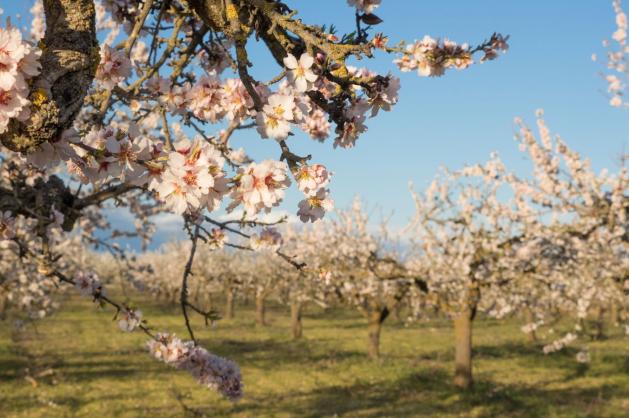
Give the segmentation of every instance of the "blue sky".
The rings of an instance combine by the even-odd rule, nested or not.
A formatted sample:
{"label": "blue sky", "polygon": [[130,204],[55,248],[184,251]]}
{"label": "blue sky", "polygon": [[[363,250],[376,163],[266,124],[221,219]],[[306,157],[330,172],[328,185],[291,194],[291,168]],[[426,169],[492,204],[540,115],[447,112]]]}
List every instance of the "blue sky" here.
{"label": "blue sky", "polygon": [[[490,152],[497,150],[507,165],[521,172],[529,167],[513,140],[513,117],[520,116],[533,127],[535,109],[544,107],[548,125],[553,133],[559,133],[570,146],[590,158],[597,170],[608,167],[613,171],[618,168],[617,158],[629,145],[629,113],[610,107],[604,93],[606,86],[600,75],[602,64],[591,62],[591,53],[603,54],[601,41],[609,37],[615,28],[611,0],[597,0],[573,2],[532,0],[524,1],[486,0],[466,0],[430,2],[403,0],[384,0],[376,13],[385,21],[377,29],[390,36],[391,44],[401,40],[412,41],[426,34],[474,44],[486,39],[495,31],[510,35],[510,51],[496,61],[475,66],[463,72],[451,71],[441,78],[419,78],[415,73],[399,73],[386,54],[360,64],[383,73],[390,71],[401,77],[402,86],[398,105],[390,112],[368,121],[369,131],[358,140],[356,148],[350,150],[332,149],[332,138],[322,146],[299,134],[289,140],[296,153],[313,153],[314,161],[324,164],[336,174],[330,187],[338,206],[347,206],[357,193],[371,206],[376,206],[387,214],[393,213],[392,226],[404,226],[412,214],[413,204],[408,191],[408,182],[413,181],[419,190],[427,185],[441,164],[453,168],[486,160]],[[306,22],[334,24],[341,30],[352,30],[353,11],[344,0],[319,0],[315,1],[289,1]],[[235,138],[234,145],[247,147],[255,158],[277,158],[280,150],[272,141],[259,139],[254,131]],[[253,46],[254,73],[264,79],[277,71],[276,65],[262,48]],[[1,2],[6,15],[27,14],[31,2]],[[300,195],[296,190],[288,194],[282,209],[294,214]]]}

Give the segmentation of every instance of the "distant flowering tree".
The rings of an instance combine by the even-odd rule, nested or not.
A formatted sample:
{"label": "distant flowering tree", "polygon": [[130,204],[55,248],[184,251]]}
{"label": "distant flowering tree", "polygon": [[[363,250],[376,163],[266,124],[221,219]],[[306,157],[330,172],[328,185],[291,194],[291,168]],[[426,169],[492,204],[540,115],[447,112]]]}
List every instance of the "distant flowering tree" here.
{"label": "distant flowering tree", "polygon": [[[0,29],[0,142],[3,146],[0,191],[0,235],[19,258],[33,259],[42,275],[73,284],[96,302],[113,305],[124,318],[123,330],[140,329],[151,336],[150,349],[157,358],[192,373],[200,381],[234,399],[240,395],[240,375],[231,363],[220,360],[197,346],[188,316],[197,309],[188,298],[194,256],[201,241],[219,245],[227,234],[251,237],[250,251],[268,245],[281,258],[291,261],[278,247],[281,240],[273,230],[254,231],[267,226],[255,216],[278,207],[293,177],[304,194],[297,213],[303,222],[315,222],[334,206],[328,190],[328,169],[290,151],[290,138],[298,128],[319,142],[333,135],[333,147],[352,148],[366,128],[367,117],[389,110],[398,102],[399,79],[390,74],[382,75],[349,65],[349,59],[372,58],[377,51],[397,55],[396,63],[402,71],[417,71],[420,76],[439,76],[449,68],[463,69],[472,64],[475,54],[481,54],[480,62],[492,59],[507,49],[506,38],[496,33],[477,47],[426,37],[414,44],[389,46],[387,35],[371,35],[371,28],[382,21],[374,12],[381,1],[348,1],[355,9],[356,30],[339,35],[330,27],[304,23],[287,3],[269,0],[45,0],[34,3],[31,34],[24,34],[9,22]],[[110,299],[103,284],[88,270],[71,275],[59,263],[58,241],[49,236],[53,227],[66,234],[79,234],[86,244],[98,245],[123,258],[125,253],[110,241],[120,236],[139,236],[146,244],[155,228],[151,217],[164,211],[182,215],[191,241],[179,288],[179,300],[191,340],[184,343],[171,335],[156,334],[134,310]],[[256,128],[260,136],[278,144],[278,160],[253,161],[244,149],[235,149],[230,142],[235,133],[248,128]],[[271,80],[263,81],[250,72],[253,63],[247,48],[253,38],[260,39],[279,70]],[[114,206],[127,208],[136,219],[134,232],[114,230],[107,222],[103,209]],[[241,207],[246,214],[239,220],[220,222],[209,215],[224,205],[229,212]],[[96,228],[108,231],[94,235]]]}
{"label": "distant flowering tree", "polygon": [[336,219],[318,223],[302,230],[295,237],[303,250],[296,250],[309,264],[303,271],[309,278],[309,292],[309,297],[327,304],[336,303],[356,309],[366,319],[368,329],[367,350],[370,357],[376,360],[380,355],[380,337],[383,323],[403,300],[410,288],[424,285],[414,274],[405,268],[402,255],[389,239],[386,224],[381,225],[380,231],[370,231],[369,217],[357,198],[350,209],[337,211]]}
{"label": "distant flowering tree", "polygon": [[416,216],[411,226],[417,254],[414,266],[425,276],[429,294],[436,295],[430,299],[453,318],[455,332],[455,385],[468,388],[472,383],[472,322],[479,310],[498,318],[524,309],[531,316],[524,330],[530,333],[553,317],[553,309],[559,309],[562,318],[575,319],[575,330],[544,345],[545,354],[559,350],[585,334],[581,323],[591,309],[615,303],[623,304],[627,283],[629,240],[627,233],[629,204],[627,167],[623,166],[618,173],[594,173],[588,160],[571,150],[560,137],[552,138],[539,110],[538,121],[539,139],[518,119],[519,131],[516,138],[532,164],[531,175],[521,178],[508,169],[495,154],[486,164],[470,166],[457,171],[443,170],[423,194],[414,193]]}

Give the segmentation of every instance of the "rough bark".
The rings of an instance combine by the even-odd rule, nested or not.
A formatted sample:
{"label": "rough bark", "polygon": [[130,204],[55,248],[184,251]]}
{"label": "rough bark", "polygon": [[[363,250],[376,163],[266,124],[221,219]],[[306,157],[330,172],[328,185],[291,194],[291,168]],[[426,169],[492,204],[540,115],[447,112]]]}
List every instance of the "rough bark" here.
{"label": "rough bark", "polygon": [[299,339],[303,336],[302,315],[302,303],[299,301],[291,301],[291,327],[293,339]]}
{"label": "rough bark", "polygon": [[467,389],[473,385],[472,364],[472,314],[468,311],[464,311],[454,318],[455,354],[455,368],[454,385],[460,388]]}
{"label": "rough bark", "polygon": [[12,119],[6,132],[0,136],[0,141],[9,149],[20,152],[27,153],[37,150],[39,145],[47,141],[55,142],[63,131],[71,126],[75,117],[81,108],[89,87],[93,80],[100,56],[95,27],[95,10],[93,0],[43,0],[46,19],[46,32],[41,44],[42,49],[41,62],[42,70],[40,75],[34,79],[29,98],[32,104],[30,117],[25,123]]}
{"label": "rough bark", "polygon": [[264,295],[256,295],[255,301],[256,307],[256,324],[260,326],[265,326],[267,325],[266,321],[266,317],[265,313],[266,309],[265,304],[265,299]]}
{"label": "rough bark", "polygon": [[234,318],[234,304],[235,296],[234,291],[231,287],[226,290],[226,296],[225,317],[226,319],[230,320]]}

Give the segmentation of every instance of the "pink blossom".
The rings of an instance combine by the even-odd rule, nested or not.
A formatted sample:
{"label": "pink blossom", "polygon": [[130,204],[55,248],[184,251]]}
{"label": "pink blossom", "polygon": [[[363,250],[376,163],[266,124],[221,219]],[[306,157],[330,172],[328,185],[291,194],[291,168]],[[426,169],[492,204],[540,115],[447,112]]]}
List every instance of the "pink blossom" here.
{"label": "pink blossom", "polygon": [[301,166],[296,176],[297,183],[300,190],[308,196],[312,196],[316,194],[319,189],[326,186],[330,180],[331,174],[322,164],[315,164],[311,165],[305,165]]}
{"label": "pink blossom", "polygon": [[400,85],[400,78],[389,75],[382,81],[377,81],[370,94],[369,104],[372,106],[371,118],[377,116],[379,110],[382,109],[386,111],[390,111],[393,105],[397,104]]}
{"label": "pink blossom", "polygon": [[103,293],[103,288],[100,282],[96,273],[89,271],[79,271],[73,276],[75,286],[81,295],[86,296],[96,296]]}
{"label": "pink blossom", "polygon": [[135,309],[126,309],[122,314],[122,318],[118,322],[119,328],[123,331],[130,332],[139,327],[142,321],[142,311]]}
{"label": "pink blossom", "polygon": [[351,148],[355,146],[355,143],[360,134],[366,132],[367,128],[364,123],[366,119],[365,114],[369,107],[369,104],[363,100],[359,100],[352,106],[345,110],[345,120],[343,125],[337,128],[337,133],[338,135],[334,143],[334,148],[339,146],[343,148]]}
{"label": "pink blossom", "polygon": [[239,78],[234,78],[230,79],[227,79],[222,86],[223,98],[222,106],[225,109],[227,120],[241,119],[248,115],[253,106],[253,101],[247,91],[242,82]]}
{"label": "pink blossom", "polygon": [[348,5],[354,7],[359,11],[369,14],[373,13],[376,8],[380,6],[381,0],[347,0]]}
{"label": "pink blossom", "polygon": [[0,89],[7,91],[14,88],[20,75],[18,71],[18,65],[25,55],[27,51],[20,32],[16,27],[10,26],[6,28],[0,28]]}
{"label": "pink blossom", "polygon": [[250,239],[250,245],[253,250],[270,250],[275,251],[279,249],[283,242],[283,239],[280,233],[274,228],[269,227],[262,230],[259,235],[253,234]]}
{"label": "pink blossom", "polygon": [[243,168],[240,168],[236,177],[237,184],[232,194],[233,202],[229,209],[232,209],[242,202],[248,215],[254,214],[264,209],[268,212],[272,207],[277,206],[284,196],[285,189],[291,184],[287,174],[287,167],[285,163],[272,160],[266,160],[259,163],[254,162]]}
{"label": "pink blossom", "polygon": [[299,61],[291,54],[284,58],[283,63],[289,70],[288,74],[289,80],[295,87],[297,92],[305,92],[312,89],[314,83],[318,77],[311,69],[313,65],[314,61],[313,57],[305,52],[299,59]]}
{"label": "pink blossom", "polygon": [[263,138],[272,138],[280,140],[287,138],[290,131],[289,121],[294,120],[294,114],[295,102],[292,96],[280,94],[273,94],[268,99],[268,103],[264,105],[262,112],[258,113],[257,117],[258,131]]}
{"label": "pink blossom", "polygon": [[101,49],[101,57],[99,65],[98,65],[95,77],[105,89],[112,89],[127,78],[131,76],[131,63],[125,52],[122,50],[118,51],[112,48],[108,45],[104,44]]}
{"label": "pink blossom", "polygon": [[307,198],[299,202],[299,209],[297,214],[302,222],[314,222],[324,217],[326,211],[331,211],[334,207],[334,201],[328,197],[328,190],[321,188],[314,195],[306,197]]}
{"label": "pink blossom", "polygon": [[302,124],[300,125],[302,130],[310,135],[311,138],[321,141],[325,140],[329,135],[330,124],[328,120],[327,116],[320,108],[316,107],[311,113],[305,116]]}
{"label": "pink blossom", "polygon": [[200,119],[215,123],[224,116],[225,112],[223,106],[223,90],[219,79],[213,74],[201,77],[197,83],[187,92],[187,100],[194,115]]}
{"label": "pink blossom", "polygon": [[196,210],[206,204],[211,211],[218,207],[222,198],[227,192],[227,184],[225,180],[223,171],[224,159],[216,149],[208,143],[199,139],[192,141],[185,139],[175,143],[175,150],[168,155],[166,170],[156,182],[151,183],[151,187],[158,193],[158,198],[164,202],[169,209],[176,213],[181,214],[189,209]]}

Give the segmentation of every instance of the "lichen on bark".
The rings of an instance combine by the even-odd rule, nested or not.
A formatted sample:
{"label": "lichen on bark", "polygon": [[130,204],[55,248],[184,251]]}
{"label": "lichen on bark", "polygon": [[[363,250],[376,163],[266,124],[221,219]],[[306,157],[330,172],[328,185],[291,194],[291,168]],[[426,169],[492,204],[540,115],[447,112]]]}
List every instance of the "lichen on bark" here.
{"label": "lichen on bark", "polygon": [[55,142],[64,130],[71,127],[75,117],[82,107],[84,99],[93,80],[99,60],[99,50],[95,26],[95,9],[93,0],[43,0],[46,19],[46,33],[40,44],[42,50],[41,63],[41,73],[33,81],[30,94],[31,106],[31,116],[24,122],[12,120],[6,132],[0,136],[2,144],[13,151],[28,153],[35,151],[44,142]]}

